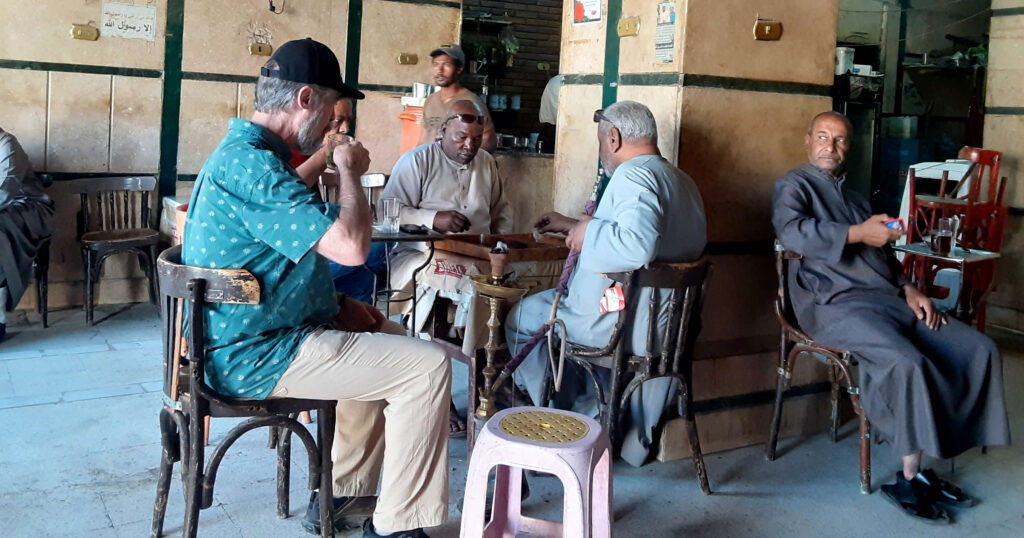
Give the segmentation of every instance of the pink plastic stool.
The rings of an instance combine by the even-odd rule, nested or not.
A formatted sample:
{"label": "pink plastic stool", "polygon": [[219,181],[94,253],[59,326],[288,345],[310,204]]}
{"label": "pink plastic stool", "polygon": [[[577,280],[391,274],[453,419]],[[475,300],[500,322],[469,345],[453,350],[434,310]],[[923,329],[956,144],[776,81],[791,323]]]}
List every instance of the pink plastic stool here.
{"label": "pink plastic stool", "polygon": [[[486,423],[476,442],[471,458],[465,492],[461,530],[461,538],[485,538],[512,537],[523,534],[542,537],[603,538],[611,536],[612,514],[612,485],[610,444],[599,423],[583,415],[561,410],[537,407],[517,407],[500,411]],[[525,517],[521,513],[522,469],[551,473],[560,479],[564,487],[563,524]],[[484,516],[489,471],[496,467],[496,479],[491,521],[485,523]]]}

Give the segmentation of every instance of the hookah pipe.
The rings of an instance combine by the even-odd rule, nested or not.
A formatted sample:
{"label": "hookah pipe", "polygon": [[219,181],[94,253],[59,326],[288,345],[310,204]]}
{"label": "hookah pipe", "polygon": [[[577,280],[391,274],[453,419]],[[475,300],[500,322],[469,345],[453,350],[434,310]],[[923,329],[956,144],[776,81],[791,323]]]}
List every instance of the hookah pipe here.
{"label": "hookah pipe", "polygon": [[[477,410],[477,416],[485,419],[494,413],[494,395],[501,386],[514,372],[530,353],[545,337],[548,339],[549,353],[556,391],[560,389],[564,360],[565,338],[562,339],[559,365],[556,369],[553,351],[553,335],[552,327],[559,326],[563,335],[567,335],[564,323],[557,316],[557,309],[561,298],[567,290],[569,280],[576,266],[580,251],[571,251],[568,255],[558,282],[549,320],[532,334],[530,338],[514,357],[507,363],[492,386],[482,388],[480,396],[480,405]],[[583,214],[592,217],[597,207],[597,194],[604,176],[603,168],[599,167],[592,194],[584,206]],[[492,250],[492,263],[491,280],[495,282],[495,255]],[[497,279],[499,283],[505,261],[502,257]]]}

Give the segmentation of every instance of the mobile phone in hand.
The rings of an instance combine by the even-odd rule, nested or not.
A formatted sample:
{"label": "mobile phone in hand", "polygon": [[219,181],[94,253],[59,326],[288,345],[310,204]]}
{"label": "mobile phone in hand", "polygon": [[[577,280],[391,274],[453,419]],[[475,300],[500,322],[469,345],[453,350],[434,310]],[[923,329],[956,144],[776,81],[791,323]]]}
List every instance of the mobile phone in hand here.
{"label": "mobile phone in hand", "polygon": [[906,229],[904,221],[902,218],[895,218],[885,221],[884,223],[888,228],[897,230],[902,232]]}

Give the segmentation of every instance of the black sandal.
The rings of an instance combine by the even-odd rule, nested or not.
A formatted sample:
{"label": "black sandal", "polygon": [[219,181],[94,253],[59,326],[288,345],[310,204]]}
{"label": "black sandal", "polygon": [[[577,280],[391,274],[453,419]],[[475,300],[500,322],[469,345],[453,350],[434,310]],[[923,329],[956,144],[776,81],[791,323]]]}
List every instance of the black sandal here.
{"label": "black sandal", "polygon": [[922,483],[927,489],[932,502],[952,507],[971,507],[975,505],[975,500],[954,484],[948,481],[941,479],[931,468],[920,472],[915,478],[914,481]]}
{"label": "black sandal", "polygon": [[898,508],[905,514],[915,519],[929,524],[944,525],[949,525],[952,521],[947,512],[933,504],[929,497],[927,486],[922,482],[914,480],[906,480],[901,472],[897,472],[897,483],[884,485],[880,488],[885,499]]}

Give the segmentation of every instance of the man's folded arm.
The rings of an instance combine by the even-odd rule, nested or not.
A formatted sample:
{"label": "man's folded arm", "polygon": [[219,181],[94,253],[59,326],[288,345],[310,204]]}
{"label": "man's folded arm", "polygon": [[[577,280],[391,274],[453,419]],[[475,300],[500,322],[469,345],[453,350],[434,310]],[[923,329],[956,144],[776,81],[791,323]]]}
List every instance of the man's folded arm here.
{"label": "man's folded arm", "polygon": [[772,224],[777,237],[785,248],[809,258],[820,259],[831,262],[839,262],[846,244],[850,226],[846,224],[819,220],[814,217],[806,196],[795,187],[780,181],[775,184],[772,211]]}
{"label": "man's folded arm", "polygon": [[337,217],[313,247],[314,251],[339,264],[349,266],[363,265],[368,257],[371,241],[372,219],[369,209],[369,204],[362,190],[358,176],[343,175],[339,179],[339,190],[338,199],[339,211]]}

